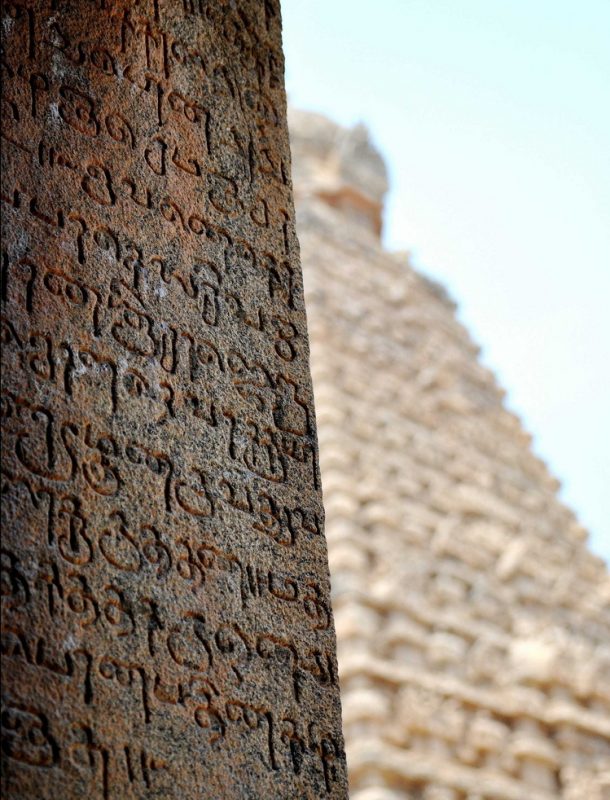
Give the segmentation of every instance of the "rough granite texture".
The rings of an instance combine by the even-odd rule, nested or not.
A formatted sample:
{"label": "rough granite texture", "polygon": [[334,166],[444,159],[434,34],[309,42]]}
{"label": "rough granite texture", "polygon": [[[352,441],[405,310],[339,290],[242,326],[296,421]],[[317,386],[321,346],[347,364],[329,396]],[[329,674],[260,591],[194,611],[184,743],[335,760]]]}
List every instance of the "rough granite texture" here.
{"label": "rough granite texture", "polygon": [[387,253],[378,238],[387,179],[383,162],[361,127],[348,131],[319,116],[295,112],[290,118],[295,198],[306,293],[338,651],[351,800],[610,800],[610,577],[603,563],[588,551],[585,531],[557,496],[558,483],[532,451],[530,438],[504,404],[502,392],[492,374],[480,364],[477,349],[443,289],[411,268],[407,255]]}
{"label": "rough granite texture", "polygon": [[3,369],[2,716],[3,798],[99,798],[306,799],[347,797],[338,685],[302,284],[292,205],[279,7],[276,0],[25,1],[3,5]]}

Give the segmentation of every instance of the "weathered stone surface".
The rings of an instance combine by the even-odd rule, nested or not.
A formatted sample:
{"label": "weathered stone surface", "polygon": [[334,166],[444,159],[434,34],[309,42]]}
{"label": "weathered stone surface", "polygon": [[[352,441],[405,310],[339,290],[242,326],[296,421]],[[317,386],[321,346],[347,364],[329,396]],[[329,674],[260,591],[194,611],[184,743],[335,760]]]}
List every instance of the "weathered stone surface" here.
{"label": "weathered stone surface", "polygon": [[360,130],[347,131],[320,117],[296,113],[291,120],[295,192],[303,262],[338,642],[347,755],[352,800],[605,800],[610,797],[610,579],[604,565],[587,550],[581,526],[557,498],[557,482],[530,450],[530,438],[503,404],[503,395],[490,373],[477,361],[477,352],[444,290],[412,269],[406,257],[383,252],[378,235],[386,179],[383,164]]}
{"label": "weathered stone surface", "polygon": [[10,798],[344,798],[346,791],[334,642],[301,275],[293,219],[278,2],[274,0],[152,0],[80,2],[27,0],[4,4],[3,167],[3,548],[2,552],[3,654],[3,796]]}

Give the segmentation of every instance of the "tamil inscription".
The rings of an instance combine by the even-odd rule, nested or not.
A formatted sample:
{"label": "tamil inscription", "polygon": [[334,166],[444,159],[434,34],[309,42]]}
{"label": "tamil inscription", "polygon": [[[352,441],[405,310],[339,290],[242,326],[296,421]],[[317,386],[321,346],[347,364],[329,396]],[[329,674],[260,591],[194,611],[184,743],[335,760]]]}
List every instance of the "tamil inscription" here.
{"label": "tamil inscription", "polygon": [[2,790],[6,798],[313,798],[346,798],[345,765],[301,273],[294,224],[283,76],[280,9],[277,0],[80,0],[25,0],[3,3],[2,181],[3,507],[2,572]]}

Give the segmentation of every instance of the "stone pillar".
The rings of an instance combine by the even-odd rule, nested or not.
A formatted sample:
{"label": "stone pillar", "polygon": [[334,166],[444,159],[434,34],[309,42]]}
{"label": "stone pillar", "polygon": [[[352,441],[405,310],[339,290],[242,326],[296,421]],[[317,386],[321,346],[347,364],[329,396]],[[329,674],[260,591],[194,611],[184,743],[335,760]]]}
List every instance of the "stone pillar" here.
{"label": "stone pillar", "polygon": [[345,768],[301,272],[294,226],[278,0],[22,0],[4,3],[3,162],[3,522],[2,577],[4,678],[2,719],[3,795],[8,798],[345,798]]}

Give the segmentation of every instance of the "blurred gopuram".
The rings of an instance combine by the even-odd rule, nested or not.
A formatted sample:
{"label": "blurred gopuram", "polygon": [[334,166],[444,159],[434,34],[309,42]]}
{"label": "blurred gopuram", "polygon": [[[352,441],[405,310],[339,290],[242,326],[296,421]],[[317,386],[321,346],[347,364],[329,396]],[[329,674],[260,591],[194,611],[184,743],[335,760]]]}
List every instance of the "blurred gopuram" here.
{"label": "blurred gopuram", "polygon": [[32,799],[219,798],[346,798],[345,766],[302,285],[291,190],[278,0],[26,0],[3,3],[2,274],[3,537],[2,542],[2,797]]}
{"label": "blurred gopuram", "polygon": [[459,322],[444,290],[409,267],[408,256],[385,253],[379,240],[386,182],[385,166],[361,127],[347,131],[318,116],[294,113],[291,122],[295,192],[306,292],[337,635],[351,800],[608,800],[610,796],[610,582],[603,564],[586,550],[586,534],[557,498],[558,483],[531,451],[530,438],[503,403],[503,395],[491,374],[479,364],[477,348]]}

